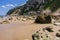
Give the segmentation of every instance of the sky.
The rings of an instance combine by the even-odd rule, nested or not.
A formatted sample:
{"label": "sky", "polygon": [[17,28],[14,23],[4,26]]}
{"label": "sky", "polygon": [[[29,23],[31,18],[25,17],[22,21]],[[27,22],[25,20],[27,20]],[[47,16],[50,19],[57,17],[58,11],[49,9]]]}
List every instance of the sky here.
{"label": "sky", "polygon": [[17,6],[20,6],[25,4],[27,0],[0,0],[0,15],[6,15],[7,12],[11,9]]}

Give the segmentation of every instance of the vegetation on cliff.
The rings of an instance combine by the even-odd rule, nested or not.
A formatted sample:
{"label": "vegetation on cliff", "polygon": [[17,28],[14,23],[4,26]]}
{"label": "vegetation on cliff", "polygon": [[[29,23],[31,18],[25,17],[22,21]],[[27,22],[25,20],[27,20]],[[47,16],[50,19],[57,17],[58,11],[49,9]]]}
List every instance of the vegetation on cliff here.
{"label": "vegetation on cliff", "polygon": [[[8,11],[7,15],[9,15],[14,14],[12,13],[19,9],[21,11],[16,11],[19,12],[18,15],[29,14],[27,13],[31,11],[35,11],[35,12],[43,10],[48,8],[53,12],[57,10],[60,6],[60,0],[43,0],[45,1],[42,0],[43,1],[40,0],[39,1],[41,1],[41,2],[40,4],[38,1],[38,0],[37,0],[34,2],[33,0],[32,3],[28,0],[26,4],[22,6],[16,7]],[[15,14],[17,14],[16,12]]]}

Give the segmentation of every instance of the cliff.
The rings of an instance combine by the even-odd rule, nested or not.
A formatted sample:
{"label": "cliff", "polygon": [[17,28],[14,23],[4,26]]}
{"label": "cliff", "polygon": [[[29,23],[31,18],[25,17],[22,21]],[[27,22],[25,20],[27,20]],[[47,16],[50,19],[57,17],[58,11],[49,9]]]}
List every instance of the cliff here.
{"label": "cliff", "polygon": [[7,12],[7,15],[36,15],[42,13],[40,12],[48,8],[49,9],[53,12],[57,10],[60,6],[59,2],[60,4],[60,0],[35,0],[31,1],[33,0],[29,0],[25,3],[27,4],[21,5],[23,6],[16,7],[12,9]]}

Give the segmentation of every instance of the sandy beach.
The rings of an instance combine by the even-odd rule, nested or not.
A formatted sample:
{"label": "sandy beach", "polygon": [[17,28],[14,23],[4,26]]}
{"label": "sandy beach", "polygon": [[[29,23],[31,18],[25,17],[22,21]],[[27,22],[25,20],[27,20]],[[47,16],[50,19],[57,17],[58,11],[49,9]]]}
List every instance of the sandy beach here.
{"label": "sandy beach", "polygon": [[0,4],[0,40],[60,40],[60,0],[0,0],[1,1]]}
{"label": "sandy beach", "polygon": [[36,24],[35,25],[34,20],[29,20],[25,21],[21,21],[13,22],[9,24],[0,24],[0,40],[32,40],[32,34],[42,28],[46,27],[50,25],[51,26],[53,24]]}

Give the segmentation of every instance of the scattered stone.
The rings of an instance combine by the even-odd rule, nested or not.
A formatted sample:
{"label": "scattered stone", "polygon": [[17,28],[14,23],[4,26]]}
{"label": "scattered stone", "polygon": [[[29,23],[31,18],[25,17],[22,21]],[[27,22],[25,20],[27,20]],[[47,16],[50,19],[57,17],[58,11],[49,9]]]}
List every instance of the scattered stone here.
{"label": "scattered stone", "polygon": [[60,33],[56,33],[56,37],[60,37]]}
{"label": "scattered stone", "polygon": [[13,20],[13,18],[9,18],[9,20]]}
{"label": "scattered stone", "polygon": [[11,23],[7,20],[3,20],[5,21],[0,22],[0,24],[7,24]]}
{"label": "scattered stone", "polygon": [[54,29],[51,27],[47,27],[43,29],[43,31],[47,30],[49,32],[55,32],[51,29]]}
{"label": "scattered stone", "polygon": [[34,19],[31,17],[26,18],[32,20]]}
{"label": "scattered stone", "polygon": [[6,20],[1,23],[5,24],[7,24],[11,23],[7,20]]}
{"label": "scattered stone", "polygon": [[28,19],[23,18],[22,21],[26,21]]}
{"label": "scattered stone", "polygon": [[38,31],[32,35],[32,39],[35,40],[39,40],[39,32]]}

